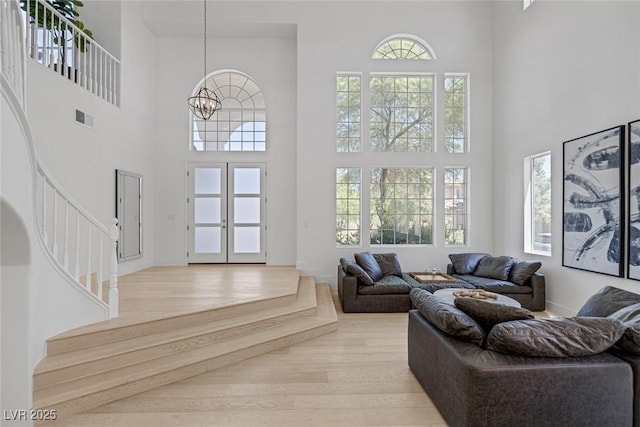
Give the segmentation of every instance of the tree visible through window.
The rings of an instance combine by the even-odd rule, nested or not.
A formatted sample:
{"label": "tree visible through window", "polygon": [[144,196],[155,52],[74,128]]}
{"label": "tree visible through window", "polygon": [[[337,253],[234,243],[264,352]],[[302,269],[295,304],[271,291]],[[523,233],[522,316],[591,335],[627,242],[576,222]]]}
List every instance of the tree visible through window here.
{"label": "tree visible through window", "polygon": [[445,113],[444,122],[445,126],[444,133],[444,147],[447,153],[463,153],[466,151],[467,129],[467,124],[468,120],[467,115],[467,88],[468,77],[465,75],[446,75],[444,81],[445,103]]}
{"label": "tree visible through window", "polygon": [[373,59],[396,59],[425,60],[434,59],[435,55],[426,42],[419,40],[413,36],[393,36],[382,41],[376,48],[372,56]]}
{"label": "tree visible through window", "polygon": [[551,255],[552,246],[551,237],[551,155],[549,152],[533,156],[525,159],[525,170],[528,172],[526,176],[527,181],[526,183],[528,196],[525,203],[525,251],[538,253],[546,255]]}
{"label": "tree visible through window", "polygon": [[337,75],[336,80],[337,137],[337,152],[357,152],[361,151],[361,79],[359,75]]}
{"label": "tree visible through window", "polygon": [[467,168],[445,168],[444,173],[444,182],[445,198],[444,202],[445,212],[445,245],[465,245],[467,242],[467,219],[468,215],[467,206],[468,195],[467,184]]}
{"label": "tree visible through window", "polygon": [[[444,163],[457,154],[467,152],[469,143],[469,74],[455,73],[416,72],[415,66],[411,72],[341,72],[336,74],[336,152],[347,153],[341,158],[353,166],[336,169],[336,233],[338,245],[409,245],[434,244],[435,165]],[[439,185],[445,196],[437,203],[444,203],[444,244],[449,245],[467,245],[469,236],[469,166],[444,169],[445,178]],[[412,35],[395,35],[382,40],[376,47],[371,59],[394,60],[435,60],[435,54],[427,43]],[[436,134],[436,115],[443,118],[444,130]],[[442,92],[443,102],[436,107],[437,90]],[[360,193],[360,185],[369,186],[369,192]],[[362,234],[362,229],[369,231],[369,241]],[[443,81],[445,85],[437,85],[437,81]],[[363,206],[370,212],[362,212]],[[436,79],[439,73],[443,80]]]}
{"label": "tree visible through window", "polygon": [[396,76],[375,76],[370,79],[370,125],[371,151],[393,152],[433,152],[433,75],[413,76]]}
{"label": "tree visible through window", "polygon": [[373,168],[371,174],[370,201],[371,205],[370,228],[370,241],[371,245],[382,244],[433,244],[433,168]]}
{"label": "tree visible through window", "polygon": [[336,168],[336,241],[338,245],[360,245],[360,222],[361,180],[361,173],[360,168]]}

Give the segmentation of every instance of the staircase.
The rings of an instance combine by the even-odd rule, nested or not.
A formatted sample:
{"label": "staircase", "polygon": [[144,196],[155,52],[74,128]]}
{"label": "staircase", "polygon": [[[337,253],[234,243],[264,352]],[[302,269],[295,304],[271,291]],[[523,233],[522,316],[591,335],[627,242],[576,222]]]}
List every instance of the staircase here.
{"label": "staircase", "polygon": [[34,395],[33,408],[55,410],[58,418],[83,411],[176,381],[212,370],[330,332],[337,329],[337,316],[328,284],[316,284],[312,277],[297,276],[298,284],[293,294],[263,299],[190,313],[125,324],[122,319],[90,325],[58,335],[47,340],[47,356],[36,367],[33,378]]}

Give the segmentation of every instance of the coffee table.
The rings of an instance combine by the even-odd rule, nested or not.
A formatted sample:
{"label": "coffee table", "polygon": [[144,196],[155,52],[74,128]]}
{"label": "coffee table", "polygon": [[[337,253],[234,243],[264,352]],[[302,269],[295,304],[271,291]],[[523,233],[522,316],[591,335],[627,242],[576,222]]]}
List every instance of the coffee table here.
{"label": "coffee table", "polygon": [[418,282],[423,284],[434,283],[455,283],[456,279],[453,277],[443,273],[439,272],[434,273],[426,272],[410,272],[409,275]]}
{"label": "coffee table", "polygon": [[[446,302],[453,304],[456,297],[453,292],[466,292],[473,291],[473,289],[455,288],[444,288],[446,289],[441,289],[434,292],[433,295]],[[520,303],[514,299],[501,294],[491,293],[493,295],[497,298],[490,298],[482,299],[482,301],[492,303],[501,304],[513,307],[521,307]],[[470,297],[462,297],[465,298],[472,298]]]}

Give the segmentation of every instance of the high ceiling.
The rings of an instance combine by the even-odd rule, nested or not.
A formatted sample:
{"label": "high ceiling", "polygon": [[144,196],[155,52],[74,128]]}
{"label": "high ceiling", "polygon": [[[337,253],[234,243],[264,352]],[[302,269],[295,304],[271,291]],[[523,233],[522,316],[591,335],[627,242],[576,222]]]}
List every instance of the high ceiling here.
{"label": "high ceiling", "polygon": [[[203,0],[148,0],[143,2],[143,20],[152,33],[161,37],[201,37],[203,30]],[[224,8],[222,1],[207,0],[207,34],[212,37],[279,38],[296,38],[296,24],[259,22],[264,20],[235,16],[234,23],[226,19],[222,22],[219,14],[220,8]],[[243,2],[247,0],[235,0],[234,3]]]}

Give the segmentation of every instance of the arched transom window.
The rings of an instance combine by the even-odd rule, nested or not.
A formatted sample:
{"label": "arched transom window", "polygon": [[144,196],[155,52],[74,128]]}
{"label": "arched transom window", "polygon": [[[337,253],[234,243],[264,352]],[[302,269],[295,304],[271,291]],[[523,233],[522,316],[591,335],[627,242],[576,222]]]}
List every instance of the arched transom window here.
{"label": "arched transom window", "polygon": [[373,52],[372,59],[413,59],[426,60],[435,59],[435,54],[429,45],[424,41],[419,39],[414,36],[404,35],[394,35],[380,42]]}
{"label": "arched transom window", "polygon": [[[263,93],[252,78],[242,72],[229,70],[212,73],[206,80],[206,86],[217,94],[222,103],[222,109],[215,113],[213,117],[206,121],[189,114],[192,123],[191,144],[191,149],[195,151],[266,151],[266,107]],[[194,94],[200,87],[199,84],[194,90]]]}

